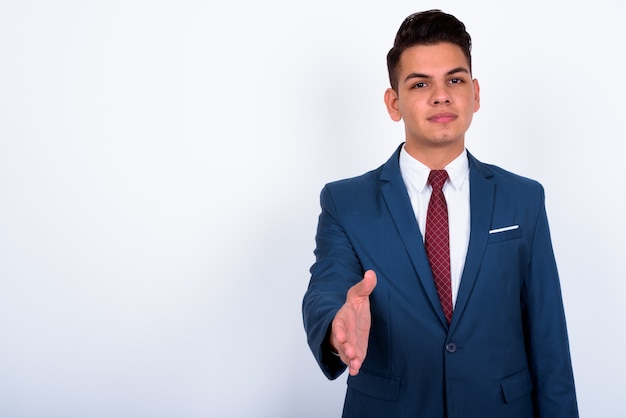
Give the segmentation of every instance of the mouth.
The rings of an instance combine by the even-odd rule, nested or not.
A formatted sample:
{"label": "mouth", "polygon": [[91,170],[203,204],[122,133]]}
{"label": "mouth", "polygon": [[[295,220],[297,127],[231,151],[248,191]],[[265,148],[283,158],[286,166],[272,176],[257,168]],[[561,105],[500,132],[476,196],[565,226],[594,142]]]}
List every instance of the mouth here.
{"label": "mouth", "polygon": [[457,119],[457,117],[455,114],[447,112],[442,112],[444,113],[439,113],[428,117],[428,121],[435,123],[448,123],[453,121]]}

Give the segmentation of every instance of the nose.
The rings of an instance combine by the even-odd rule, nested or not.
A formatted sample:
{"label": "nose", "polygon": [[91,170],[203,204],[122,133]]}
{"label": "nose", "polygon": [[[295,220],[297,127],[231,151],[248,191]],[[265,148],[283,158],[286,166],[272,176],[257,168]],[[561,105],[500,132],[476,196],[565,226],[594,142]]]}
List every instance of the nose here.
{"label": "nose", "polygon": [[432,100],[432,104],[434,105],[449,104],[451,101],[451,96],[449,93],[448,89],[444,86],[439,86],[433,91]]}

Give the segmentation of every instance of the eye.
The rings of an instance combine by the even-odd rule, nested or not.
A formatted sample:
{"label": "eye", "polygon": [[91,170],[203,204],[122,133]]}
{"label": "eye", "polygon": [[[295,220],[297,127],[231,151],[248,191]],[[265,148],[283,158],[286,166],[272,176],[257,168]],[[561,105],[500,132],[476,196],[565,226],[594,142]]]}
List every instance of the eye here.
{"label": "eye", "polygon": [[450,83],[453,84],[459,84],[463,82],[464,81],[460,78],[452,78],[451,80],[450,78]]}
{"label": "eye", "polygon": [[413,88],[417,89],[422,88],[426,86],[426,83],[424,82],[418,82],[413,85]]}

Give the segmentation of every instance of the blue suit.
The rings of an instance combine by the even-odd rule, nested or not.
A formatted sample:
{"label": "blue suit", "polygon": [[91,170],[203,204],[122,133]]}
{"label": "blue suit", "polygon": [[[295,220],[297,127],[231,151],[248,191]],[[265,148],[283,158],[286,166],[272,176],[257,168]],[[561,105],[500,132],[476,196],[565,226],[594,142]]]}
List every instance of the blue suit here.
{"label": "blue suit", "polygon": [[372,322],[367,356],[358,375],[349,377],[343,416],[353,418],[381,417],[448,418],[572,418],[578,415],[567,333],[558,274],[552,248],[544,202],[544,191],[539,183],[480,162],[469,153],[471,228],[468,251],[452,320],[448,326],[440,304],[420,232],[399,167],[399,148],[384,165],[359,177],[327,184],[321,192],[321,211],[316,238],[316,262],[311,268],[311,280],[303,301],[304,324],[311,350],[326,376],[332,380],[342,374],[346,367],[328,348],[329,325],[345,300],[347,290],[361,280],[365,271],[371,269],[377,273],[378,283],[370,297]]}

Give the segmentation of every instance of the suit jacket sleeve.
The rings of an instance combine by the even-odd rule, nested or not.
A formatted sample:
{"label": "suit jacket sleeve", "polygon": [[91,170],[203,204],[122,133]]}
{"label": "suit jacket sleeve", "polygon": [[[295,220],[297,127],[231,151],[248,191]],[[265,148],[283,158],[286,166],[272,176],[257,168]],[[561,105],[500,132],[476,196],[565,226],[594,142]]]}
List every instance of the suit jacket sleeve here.
{"label": "suit jacket sleeve", "polygon": [[530,367],[533,371],[535,392],[535,416],[545,418],[561,417],[565,418],[578,417],[577,406],[566,325],[558,274],[552,246],[545,207],[544,193],[542,188],[540,205],[531,249],[529,270],[522,293],[522,300],[525,305],[525,321]]}
{"label": "suit jacket sleeve", "polygon": [[345,302],[347,292],[349,288],[361,280],[364,272],[360,262],[348,238],[341,225],[329,186],[325,186],[321,193],[321,210],[316,237],[315,263],[311,268],[311,280],[303,300],[303,317],[305,330],[308,338],[308,343],[316,360],[324,373],[329,379],[334,379],[341,375],[346,368],[345,364],[335,355],[331,353],[328,341],[330,326],[337,312]]}

